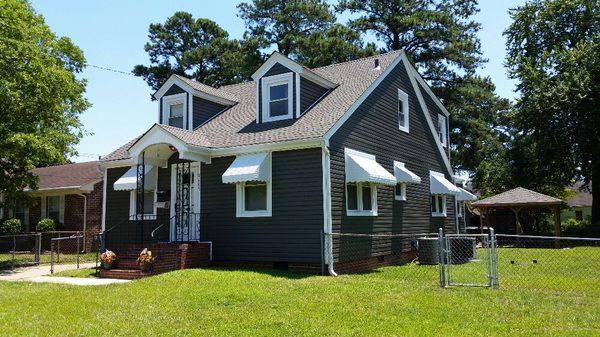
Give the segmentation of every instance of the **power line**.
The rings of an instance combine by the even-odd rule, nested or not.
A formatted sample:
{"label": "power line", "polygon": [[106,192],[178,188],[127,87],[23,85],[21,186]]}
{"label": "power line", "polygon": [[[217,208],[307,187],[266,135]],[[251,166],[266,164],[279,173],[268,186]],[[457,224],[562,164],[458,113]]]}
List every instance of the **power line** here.
{"label": "power line", "polygon": [[137,77],[136,75],[130,72],[123,71],[107,67],[94,65],[93,64],[85,63],[86,66],[98,69],[116,73]]}

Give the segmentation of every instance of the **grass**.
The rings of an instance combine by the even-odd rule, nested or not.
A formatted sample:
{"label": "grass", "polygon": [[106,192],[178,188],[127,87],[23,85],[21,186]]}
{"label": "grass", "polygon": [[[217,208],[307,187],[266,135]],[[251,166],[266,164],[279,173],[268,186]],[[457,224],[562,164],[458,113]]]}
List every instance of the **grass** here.
{"label": "grass", "polygon": [[[0,330],[3,336],[215,336],[246,335],[279,336],[346,335],[369,336],[393,335],[404,336],[539,336],[600,336],[600,272],[597,268],[587,281],[580,280],[582,274],[576,271],[581,265],[565,265],[558,276],[554,269],[534,268],[523,264],[529,271],[522,287],[506,285],[499,290],[459,287],[443,289],[438,286],[438,269],[434,266],[410,265],[384,268],[371,273],[333,277],[314,276],[271,270],[202,269],[177,271],[124,284],[94,287],[80,287],[54,284],[0,283]],[[553,252],[568,260],[579,261],[575,257],[583,253],[574,250]],[[570,282],[568,288],[558,289],[551,285],[543,286],[558,277]],[[528,259],[528,254],[541,255],[543,250],[512,250],[513,254]],[[470,268],[481,271],[476,264],[465,264],[463,270]]]}
{"label": "grass", "polygon": [[95,278],[96,276],[96,270],[92,268],[84,268],[80,269],[66,270],[63,271],[54,273],[52,276],[59,277],[66,277],[87,278]]}
{"label": "grass", "polygon": [[[0,269],[5,269],[14,267],[30,265],[34,264],[36,254],[27,252],[28,253],[19,253],[15,254],[14,259],[12,254],[8,253],[4,253],[0,254]],[[72,264],[77,262],[77,254],[61,254],[57,256],[55,254],[55,263],[60,264]],[[80,263],[87,262],[96,262],[96,252],[80,254]],[[45,252],[40,255],[40,264],[51,264],[51,255],[49,252]]]}

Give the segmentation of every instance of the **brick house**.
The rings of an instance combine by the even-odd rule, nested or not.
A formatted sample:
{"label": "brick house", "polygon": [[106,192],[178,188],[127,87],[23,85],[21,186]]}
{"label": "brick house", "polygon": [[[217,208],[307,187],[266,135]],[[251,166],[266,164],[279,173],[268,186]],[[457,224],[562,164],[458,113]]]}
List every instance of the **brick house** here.
{"label": "brick house", "polygon": [[98,161],[68,164],[33,169],[39,180],[38,190],[30,191],[33,197],[33,202],[28,206],[17,205],[14,209],[0,210],[0,218],[20,218],[24,232],[35,232],[37,223],[43,218],[51,218],[56,222],[58,231],[78,231],[85,232],[86,248],[90,247],[93,236],[101,231],[102,215],[103,182],[102,173],[98,167]]}

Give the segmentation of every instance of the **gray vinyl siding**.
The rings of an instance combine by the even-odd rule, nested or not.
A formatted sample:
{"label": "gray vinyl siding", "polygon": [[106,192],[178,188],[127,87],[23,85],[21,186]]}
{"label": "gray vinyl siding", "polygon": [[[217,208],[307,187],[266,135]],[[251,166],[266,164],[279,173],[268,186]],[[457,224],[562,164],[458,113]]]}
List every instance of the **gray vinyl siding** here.
{"label": "gray vinyl siding", "polygon": [[201,224],[201,240],[213,241],[213,260],[218,261],[290,262],[319,263],[321,254],[320,245],[320,234],[323,227],[322,170],[321,149],[309,149],[294,151],[276,152],[272,154],[272,217],[236,218],[236,185],[222,183],[222,175],[233,161],[234,157],[213,158],[212,164],[202,164],[201,173],[201,206],[203,214]]}
{"label": "gray vinyl siding", "polygon": [[178,94],[186,92],[185,90],[184,90],[180,87],[176,85],[172,85],[166,92],[163,96],[166,96]]}
{"label": "gray vinyl siding", "polygon": [[[279,63],[275,63],[263,76],[264,77],[278,75],[291,72],[293,71]],[[259,123],[262,123],[262,77],[258,81],[258,98],[257,96],[259,113],[258,112]],[[294,110],[296,106],[296,83],[295,76],[300,76],[294,73],[293,75],[294,77],[292,83],[293,88],[292,89],[292,106]]]}
{"label": "gray vinyl siding", "polygon": [[203,124],[224,110],[227,106],[220,104],[204,99],[193,96],[193,127],[194,129]]}
{"label": "gray vinyl siding", "polygon": [[130,192],[128,191],[115,191],[113,187],[114,183],[131,167],[121,167],[117,168],[110,168],[106,170],[107,177],[106,188],[105,231],[125,220],[129,218]]}
{"label": "gray vinyl siding", "polygon": [[[332,222],[333,232],[354,233],[426,233],[436,231],[438,227],[443,226],[448,230],[453,230],[455,222],[453,198],[448,197],[446,218],[432,218],[430,208],[429,170],[446,173],[446,178],[450,179],[432,134],[423,114],[407,73],[402,63],[399,63],[333,136],[330,140],[331,170]],[[375,155],[377,162],[393,175],[393,160],[405,162],[407,168],[421,177],[421,184],[409,184],[406,189],[407,201],[394,201],[394,187],[377,186],[378,217],[346,217],[345,194],[344,148],[346,147]],[[397,102],[397,91],[398,87],[409,95],[409,117],[410,133],[406,133],[398,129]],[[386,253],[385,247],[374,247],[370,254],[381,255]],[[335,257],[343,255],[339,250],[345,248],[333,245]]]}
{"label": "gray vinyl siding", "polygon": [[328,89],[324,88],[313,82],[303,78],[301,78],[300,91],[300,109],[301,113],[305,112],[326,93],[327,93]]}
{"label": "gray vinyl siding", "polygon": [[[433,99],[419,83],[419,86],[423,95],[427,109],[428,109],[437,135],[437,132],[439,116],[437,115],[445,115],[436,103],[435,103]],[[447,128],[446,132],[448,138],[449,136],[449,118],[447,118]],[[448,156],[450,153],[448,145],[444,149]],[[449,143],[449,139],[447,139],[447,143]]]}

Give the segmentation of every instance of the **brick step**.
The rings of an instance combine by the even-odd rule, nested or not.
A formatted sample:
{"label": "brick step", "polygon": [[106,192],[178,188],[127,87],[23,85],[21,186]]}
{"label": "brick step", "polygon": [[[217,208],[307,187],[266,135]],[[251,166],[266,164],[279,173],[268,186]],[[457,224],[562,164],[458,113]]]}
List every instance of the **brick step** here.
{"label": "brick step", "polygon": [[119,259],[121,260],[117,260],[114,266],[117,269],[139,269],[139,266],[136,260],[132,259]]}
{"label": "brick step", "polygon": [[100,270],[99,277],[102,278],[106,278],[125,279],[129,280],[136,279],[153,275],[150,273],[142,273],[141,270],[117,269],[111,269],[109,270]]}

